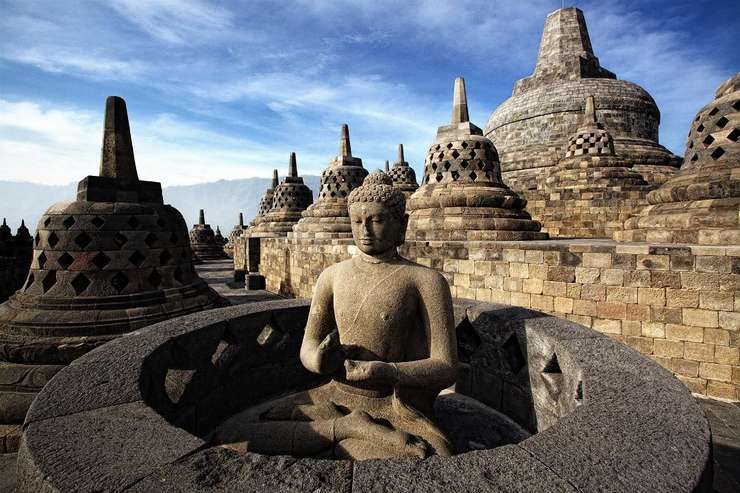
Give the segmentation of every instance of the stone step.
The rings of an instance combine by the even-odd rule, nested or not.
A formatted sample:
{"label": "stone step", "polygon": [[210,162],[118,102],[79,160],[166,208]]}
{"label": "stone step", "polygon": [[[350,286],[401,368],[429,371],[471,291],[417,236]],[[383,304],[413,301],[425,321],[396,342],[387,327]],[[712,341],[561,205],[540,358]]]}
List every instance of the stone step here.
{"label": "stone step", "polygon": [[22,425],[18,424],[9,425],[5,424],[0,424],[0,454],[11,453],[17,452],[19,446],[20,438],[22,431]]}
{"label": "stone step", "polygon": [[0,391],[19,392],[37,392],[60,370],[65,366],[61,365],[21,364],[17,363],[0,362]]}

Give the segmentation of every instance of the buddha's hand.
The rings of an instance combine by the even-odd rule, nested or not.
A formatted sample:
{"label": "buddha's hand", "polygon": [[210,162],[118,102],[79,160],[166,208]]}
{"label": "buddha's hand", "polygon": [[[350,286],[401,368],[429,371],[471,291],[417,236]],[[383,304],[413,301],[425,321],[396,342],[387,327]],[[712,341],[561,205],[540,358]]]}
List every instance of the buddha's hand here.
{"label": "buddha's hand", "polygon": [[370,382],[388,385],[392,385],[396,383],[398,378],[396,367],[391,364],[381,361],[364,361],[348,359],[344,363],[347,380],[357,382]]}
{"label": "buddha's hand", "polygon": [[316,349],[316,355],[318,359],[321,372],[325,374],[334,372],[341,368],[342,364],[346,358],[345,352],[340,342],[338,330],[335,330],[326,336]]}

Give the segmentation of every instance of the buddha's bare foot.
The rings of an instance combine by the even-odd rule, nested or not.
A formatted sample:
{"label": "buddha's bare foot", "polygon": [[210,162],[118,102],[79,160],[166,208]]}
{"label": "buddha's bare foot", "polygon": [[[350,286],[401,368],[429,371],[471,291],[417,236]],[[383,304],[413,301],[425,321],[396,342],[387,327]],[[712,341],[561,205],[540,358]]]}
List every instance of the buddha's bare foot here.
{"label": "buddha's bare foot", "polygon": [[422,458],[428,456],[428,446],[422,439],[405,432],[397,430],[375,422],[369,414],[363,411],[356,410],[348,415],[336,420],[335,437],[337,442],[349,438],[360,439],[399,451],[399,455],[413,456]]}

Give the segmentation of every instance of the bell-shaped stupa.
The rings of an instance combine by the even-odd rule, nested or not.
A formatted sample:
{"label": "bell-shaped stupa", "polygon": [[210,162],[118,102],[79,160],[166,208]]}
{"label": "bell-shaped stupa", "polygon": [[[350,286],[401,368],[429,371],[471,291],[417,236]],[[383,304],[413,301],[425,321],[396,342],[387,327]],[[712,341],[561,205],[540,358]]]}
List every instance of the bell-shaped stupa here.
{"label": "bell-shaped stupa", "polygon": [[424,176],[420,188],[409,198],[407,206],[410,216],[407,234],[408,240],[531,240],[547,238],[547,234],[540,232],[540,225],[525,211],[526,201],[503,183],[496,148],[490,140],[482,135],[482,130],[469,121],[467,101],[464,81],[462,77],[455,79],[452,123],[438,128],[436,140],[429,148],[425,162]]}
{"label": "bell-shaped stupa", "polygon": [[296,237],[305,238],[323,238],[327,239],[352,238],[351,228],[347,206],[347,198],[352,190],[361,185],[368,173],[360,158],[352,156],[348,125],[344,124],[341,130],[339,155],[331,160],[328,166],[322,173],[320,181],[320,188],[317,201],[307,208],[302,214],[302,218],[295,226],[293,230]]}
{"label": "bell-shaped stupa", "polygon": [[[4,302],[11,295],[22,286],[27,276],[32,257],[33,245],[33,240],[23,220],[14,237],[4,217],[0,230],[0,303]],[[0,454],[3,450],[0,446]]]}
{"label": "bell-shaped stupa", "polygon": [[740,245],[740,72],[717,88],[715,99],[697,113],[690,130],[683,165],[678,173],[656,190],[650,192],[647,197],[649,205],[643,209],[640,215],[626,221],[623,232],[615,233],[615,239],[626,241],[645,241],[653,243],[680,243],[718,245]]}
{"label": "bell-shaped stupa", "polygon": [[156,322],[189,313],[219,306],[224,302],[194,271],[185,220],[176,209],[163,203],[160,183],[138,180],[125,102],[120,97],[109,97],[106,102],[104,133],[99,176],[88,176],[79,183],[76,201],[53,204],[40,218],[34,240],[33,260],[25,284],[4,304],[0,305],[0,416],[5,423],[22,423],[26,411],[36,393],[60,368],[90,350],[125,333]]}
{"label": "bell-shaped stupa", "polygon": [[405,159],[403,144],[399,144],[397,159],[392,168],[388,169],[386,166],[386,173],[392,178],[394,186],[402,191],[407,198],[420,187],[419,186],[416,180],[416,175],[414,170]]}
{"label": "bell-shaped stupa", "polygon": [[632,169],[633,163],[616,153],[612,136],[609,131],[596,117],[594,98],[590,95],[586,100],[582,123],[575,133],[569,137],[565,155],[556,165],[548,169],[538,181],[539,197],[529,199],[528,209],[542,224],[543,230],[553,236],[591,238],[612,238],[613,233],[622,229],[623,222],[639,212],[646,203],[646,194],[656,187],[647,183],[640,174]]}
{"label": "bell-shaped stupa", "polygon": [[296,155],[293,151],[290,156],[287,176],[274,190],[272,208],[262,216],[261,222],[250,230],[250,237],[285,236],[301,218],[302,212],[313,203],[313,193],[304,183],[302,177],[298,176]]}
{"label": "bell-shaped stupa", "polygon": [[243,215],[240,211],[238,222],[229,234],[227,241],[224,247],[224,251],[225,251],[228,257],[232,258],[236,238],[240,237],[244,233],[245,229]]}
{"label": "bell-shaped stupa", "polygon": [[199,222],[193,226],[189,234],[191,248],[198,260],[215,260],[222,259],[227,257],[223,247],[224,247],[223,237],[219,233],[220,240],[210,225],[206,223],[204,210],[200,208],[199,215]]}
{"label": "bell-shaped stupa", "polygon": [[617,79],[615,74],[601,67],[592,47],[583,12],[575,7],[559,9],[547,16],[541,40],[536,66],[533,74],[516,82],[512,95],[492,113],[484,133],[494,142],[500,155],[503,180],[517,192],[536,189],[538,176],[557,163],[564,154],[568,136],[572,135],[579,125],[584,95],[593,95],[601,120],[610,129],[616,153],[634,164],[633,168],[642,174],[645,181],[656,186],[664,182],[680,165],[680,159],[658,143],[658,132],[660,113],[654,100],[644,89],[633,83]]}
{"label": "bell-shaped stupa", "polygon": [[250,227],[256,226],[262,221],[262,217],[271,209],[272,205],[275,187],[276,188],[279,182],[278,175],[278,170],[274,168],[271,185],[265,192],[259,203],[257,214],[250,224]]}

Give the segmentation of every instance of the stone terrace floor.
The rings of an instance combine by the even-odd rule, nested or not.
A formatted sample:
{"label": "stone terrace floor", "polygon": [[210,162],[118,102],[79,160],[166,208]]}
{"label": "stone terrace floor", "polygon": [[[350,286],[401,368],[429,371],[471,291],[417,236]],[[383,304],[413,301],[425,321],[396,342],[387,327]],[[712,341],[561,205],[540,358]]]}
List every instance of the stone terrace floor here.
{"label": "stone terrace floor", "polygon": [[[717,493],[740,493],[740,403],[730,403],[704,398],[697,398],[711,425],[714,444],[713,452],[715,473],[714,488]],[[233,304],[237,304],[281,298],[277,295],[264,291],[247,291],[241,288],[231,286],[233,266],[230,260],[208,261],[195,267],[198,272],[217,292],[226,298]],[[15,468],[16,454],[0,454],[0,493],[13,492],[15,488]]]}

